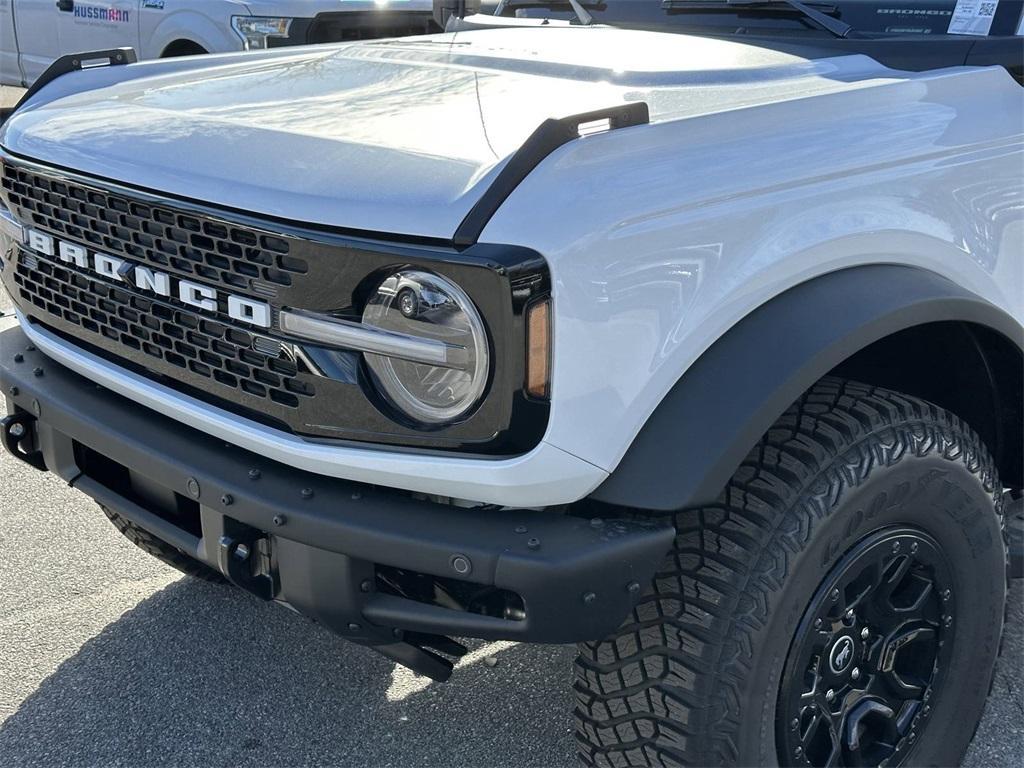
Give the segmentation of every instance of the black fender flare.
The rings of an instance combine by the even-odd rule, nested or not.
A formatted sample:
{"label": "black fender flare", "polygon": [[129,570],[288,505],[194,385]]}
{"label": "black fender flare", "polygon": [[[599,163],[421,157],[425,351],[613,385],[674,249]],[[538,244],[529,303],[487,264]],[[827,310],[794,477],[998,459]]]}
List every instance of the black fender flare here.
{"label": "black fender flare", "polygon": [[852,355],[887,336],[912,327],[939,321],[962,321],[989,327],[1024,350],[1024,330],[1013,317],[984,299],[940,275],[922,268],[882,264],[853,267],[816,277],[787,290],[752,311],[715,342],[688,369],[652,413],[614,471],[590,497],[600,502],[649,510],[670,511],[713,503],[747,455],[769,428],[802,393]]}

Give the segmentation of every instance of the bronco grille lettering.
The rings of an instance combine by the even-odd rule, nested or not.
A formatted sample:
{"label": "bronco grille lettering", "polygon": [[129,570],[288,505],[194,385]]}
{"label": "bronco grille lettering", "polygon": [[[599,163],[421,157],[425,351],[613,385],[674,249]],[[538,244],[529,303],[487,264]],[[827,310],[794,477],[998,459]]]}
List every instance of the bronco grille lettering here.
{"label": "bronco grille lettering", "polygon": [[[111,281],[129,283],[139,290],[146,291],[165,297],[174,297],[188,305],[211,313],[218,310],[220,294],[213,288],[157,271],[121,258],[98,252],[88,252],[84,247],[60,241],[47,234],[30,229],[27,236],[27,244],[30,249],[47,256],[56,256],[62,262],[84,269],[90,269]],[[235,295],[224,293],[223,297],[227,308],[227,313],[233,320],[268,329],[271,325],[271,312],[268,304]]]}

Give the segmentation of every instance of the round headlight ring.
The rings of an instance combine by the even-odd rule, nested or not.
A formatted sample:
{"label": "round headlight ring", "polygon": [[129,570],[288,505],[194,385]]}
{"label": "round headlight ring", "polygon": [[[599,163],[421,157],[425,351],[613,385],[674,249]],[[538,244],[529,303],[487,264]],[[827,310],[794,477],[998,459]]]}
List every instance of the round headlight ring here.
{"label": "round headlight ring", "polygon": [[424,270],[404,269],[391,274],[381,282],[365,306],[362,318],[363,325],[399,334],[441,342],[448,346],[450,361],[439,365],[405,360],[400,357],[366,353],[365,359],[375,386],[394,409],[418,423],[433,426],[445,425],[464,417],[483,398],[489,375],[490,357],[488,335],[481,315],[465,291],[449,279]]}

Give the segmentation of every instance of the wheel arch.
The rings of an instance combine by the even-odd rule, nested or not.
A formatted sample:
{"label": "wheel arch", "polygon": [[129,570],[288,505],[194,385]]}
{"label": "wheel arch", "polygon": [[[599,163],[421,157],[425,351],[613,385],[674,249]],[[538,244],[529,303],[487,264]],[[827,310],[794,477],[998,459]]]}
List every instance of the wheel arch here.
{"label": "wheel arch", "polygon": [[193,40],[186,37],[179,37],[166,44],[161,51],[159,57],[164,58],[188,55],[204,54],[209,52],[203,45]]}
{"label": "wheel arch", "polygon": [[[990,445],[1005,484],[1020,488],[1022,428],[1021,399],[1024,333],[1019,322],[997,306],[936,273],[922,268],[884,264],[853,267],[822,275],[788,289],[751,312],[708,348],[675,384],[648,419],[614,471],[590,497],[596,501],[663,512],[712,503],[758,440],[799,396],[825,375],[838,374],[928,399],[964,418]],[[950,381],[937,376],[952,367],[955,375]],[[985,398],[977,398],[976,387],[988,387]]]}
{"label": "wheel arch", "polygon": [[[198,46],[210,53],[221,53],[242,50],[241,40],[231,29],[228,21],[231,11],[230,4],[210,3],[208,7],[197,9],[181,9],[170,11],[161,16],[149,32],[143,31],[141,44],[142,50],[142,58],[163,58],[169,47],[182,42],[188,42]],[[244,14],[244,10],[235,11]]]}

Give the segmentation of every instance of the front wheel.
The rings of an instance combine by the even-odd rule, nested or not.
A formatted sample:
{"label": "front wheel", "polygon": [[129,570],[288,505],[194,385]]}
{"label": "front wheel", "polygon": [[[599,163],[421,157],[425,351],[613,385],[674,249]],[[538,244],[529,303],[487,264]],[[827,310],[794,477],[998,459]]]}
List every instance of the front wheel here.
{"label": "front wheel", "polygon": [[977,436],[957,417],[917,398],[828,378],[791,407],[750,454],[714,506],[677,513],[675,545],[634,612],[613,637],[580,646],[576,667],[576,727],[581,761],[588,766],[789,765],[801,766],[958,765],[984,711],[1000,640],[1006,591],[1001,490],[993,463]]}

